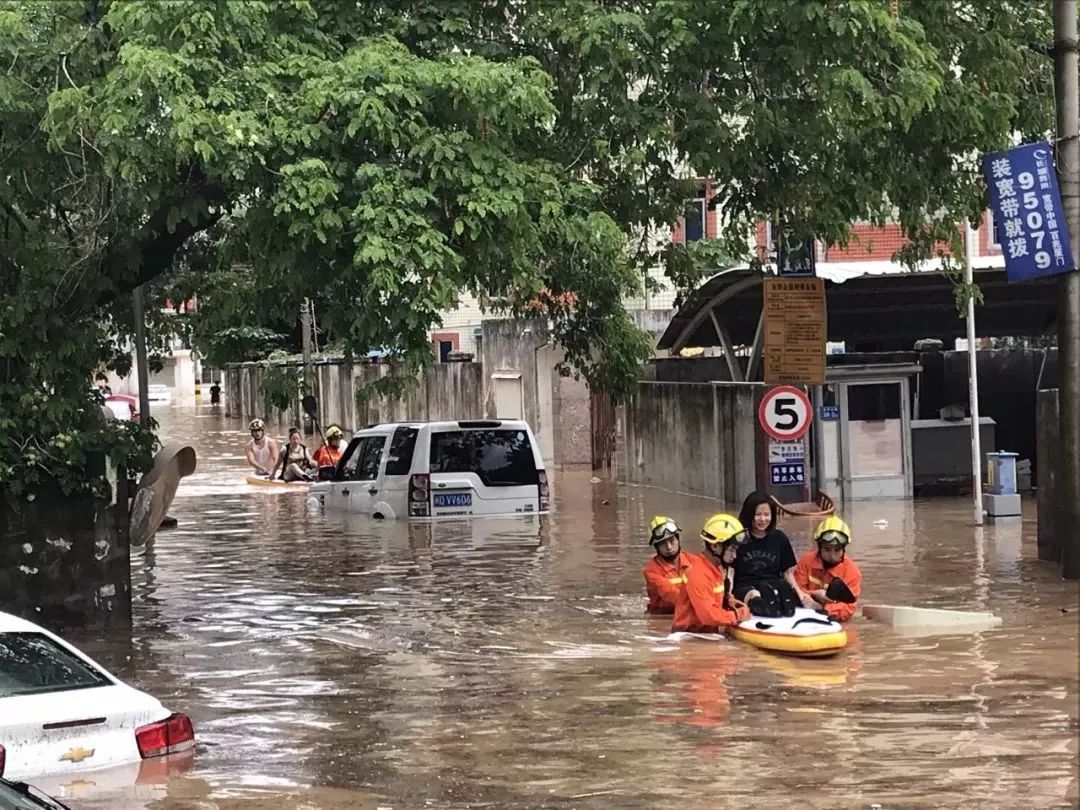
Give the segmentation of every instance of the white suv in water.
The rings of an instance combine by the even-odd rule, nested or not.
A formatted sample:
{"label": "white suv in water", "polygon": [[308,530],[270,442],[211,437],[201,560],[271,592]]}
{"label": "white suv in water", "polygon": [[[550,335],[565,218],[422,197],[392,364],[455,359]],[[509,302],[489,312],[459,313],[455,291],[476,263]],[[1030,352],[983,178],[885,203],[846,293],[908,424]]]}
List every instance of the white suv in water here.
{"label": "white suv in water", "polygon": [[477,420],[467,421],[388,423],[374,425],[357,432],[342,456],[333,481],[312,485],[310,494],[327,510],[344,510],[386,518],[428,519],[449,516],[478,516],[544,514],[550,510],[550,495],[547,474],[533,433],[525,421]]}

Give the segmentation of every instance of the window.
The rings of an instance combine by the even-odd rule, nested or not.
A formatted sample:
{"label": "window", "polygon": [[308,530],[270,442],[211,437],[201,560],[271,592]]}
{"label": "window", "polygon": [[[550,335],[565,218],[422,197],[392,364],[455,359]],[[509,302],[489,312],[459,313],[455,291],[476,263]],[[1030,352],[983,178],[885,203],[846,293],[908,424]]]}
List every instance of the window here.
{"label": "window", "polygon": [[381,461],[383,448],[386,442],[386,436],[370,436],[361,438],[353,454],[354,460],[350,459],[351,469],[346,464],[344,480],[367,481],[373,481],[378,478],[379,468]]}
{"label": "window", "polygon": [[337,471],[335,475],[335,480],[350,480],[355,472],[356,466],[360,458],[359,448],[362,442],[362,438],[354,438],[349,444],[344,453],[339,463]]}
{"label": "window", "polygon": [[0,698],[97,687],[113,685],[107,676],[40,633],[33,632],[0,633]]}
{"label": "window", "polygon": [[538,473],[528,434],[521,430],[472,430],[433,433],[431,438],[430,473],[471,473],[476,475],[484,485],[492,487],[538,485]]}
{"label": "window", "polygon": [[0,807],[10,810],[63,810],[66,806],[59,804],[33,786],[23,783],[6,783],[0,782]]}
{"label": "window", "polygon": [[901,418],[901,408],[900,385],[896,383],[882,383],[878,384],[854,384],[848,386],[848,421],[874,421],[897,420]]}
{"label": "window", "polygon": [[686,213],[684,219],[684,241],[687,243],[700,240],[707,236],[707,227],[708,201],[706,185],[699,186],[698,195],[692,200],[688,202]]}
{"label": "window", "polygon": [[411,469],[418,429],[410,427],[398,427],[392,437],[387,459],[386,470],[386,475],[408,475]]}
{"label": "window", "polygon": [[433,333],[430,336],[434,356],[438,362],[442,363],[449,362],[449,357],[450,353],[459,350],[460,333],[456,332],[446,331]]}
{"label": "window", "polygon": [[1001,242],[998,224],[996,223],[992,209],[988,209],[986,214],[988,227],[987,236],[988,247],[992,248],[1001,249]]}

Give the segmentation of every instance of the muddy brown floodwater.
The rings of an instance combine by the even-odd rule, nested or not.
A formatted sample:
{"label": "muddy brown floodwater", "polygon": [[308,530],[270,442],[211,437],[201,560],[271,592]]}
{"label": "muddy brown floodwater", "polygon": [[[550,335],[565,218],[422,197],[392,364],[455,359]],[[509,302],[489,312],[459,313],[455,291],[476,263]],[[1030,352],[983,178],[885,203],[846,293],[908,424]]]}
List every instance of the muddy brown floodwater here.
{"label": "muddy brown floodwater", "polygon": [[[115,673],[193,718],[199,742],[193,762],[147,783],[121,787],[90,776],[63,788],[74,808],[354,808],[873,807],[1042,807],[1077,806],[1078,588],[1035,559],[1034,510],[1019,524],[974,529],[967,500],[861,503],[844,512],[855,534],[851,550],[864,572],[864,601],[995,611],[1005,622],[991,631],[948,635],[904,635],[861,618],[852,623],[848,650],[836,659],[809,661],[770,655],[732,641],[669,640],[667,622],[646,619],[640,570],[650,552],[643,536],[651,514],[671,514],[685,527],[685,545],[699,551],[695,533],[716,503],[590,480],[589,472],[556,473],[551,517],[416,525],[307,511],[304,494],[259,492],[243,482],[243,426],[205,407],[162,414],[163,434],[196,445],[200,467],[181,486],[172,512],[180,522],[133,558],[134,630],[121,636],[80,636],[75,639]],[[809,547],[809,523],[787,522],[797,553]]]}

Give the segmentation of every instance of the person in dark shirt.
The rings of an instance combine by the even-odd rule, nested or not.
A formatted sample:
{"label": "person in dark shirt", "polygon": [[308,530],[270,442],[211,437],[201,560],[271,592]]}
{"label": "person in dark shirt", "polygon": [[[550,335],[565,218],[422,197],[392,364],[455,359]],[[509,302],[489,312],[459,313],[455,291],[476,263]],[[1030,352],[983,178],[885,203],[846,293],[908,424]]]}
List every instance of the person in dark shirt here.
{"label": "person in dark shirt", "polygon": [[750,494],[744,502],[739,517],[740,521],[749,531],[749,541],[739,547],[734,566],[733,596],[745,603],[755,615],[770,617],[790,616],[799,605],[813,609],[817,606],[811,597],[798,589],[794,574],[797,561],[789,539],[784,532],[776,528],[776,510],[766,493],[758,491]]}
{"label": "person in dark shirt", "polygon": [[212,405],[220,404],[221,398],[221,388],[218,381],[214,381],[210,389],[210,401]]}

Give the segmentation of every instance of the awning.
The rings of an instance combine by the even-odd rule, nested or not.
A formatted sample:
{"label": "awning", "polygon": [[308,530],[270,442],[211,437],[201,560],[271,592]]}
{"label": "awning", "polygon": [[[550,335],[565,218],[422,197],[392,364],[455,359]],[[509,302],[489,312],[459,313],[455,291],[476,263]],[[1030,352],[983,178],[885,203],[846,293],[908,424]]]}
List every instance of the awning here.
{"label": "awning", "polygon": [[[919,338],[936,338],[946,341],[966,336],[965,322],[957,308],[955,283],[937,270],[922,272],[863,276],[838,283],[827,279],[828,340],[855,343],[891,344],[911,348]],[[730,337],[732,346],[753,344],[762,306],[762,273],[744,267],[725,270],[706,281],[681,305],[658,343],[658,349],[677,351],[684,347],[722,346],[712,315]],[[977,333],[980,337],[1037,336],[1054,329],[1057,309],[1057,280],[1051,277],[1018,284],[1009,284],[1002,268],[977,269],[973,276],[985,300],[976,306]]]}

